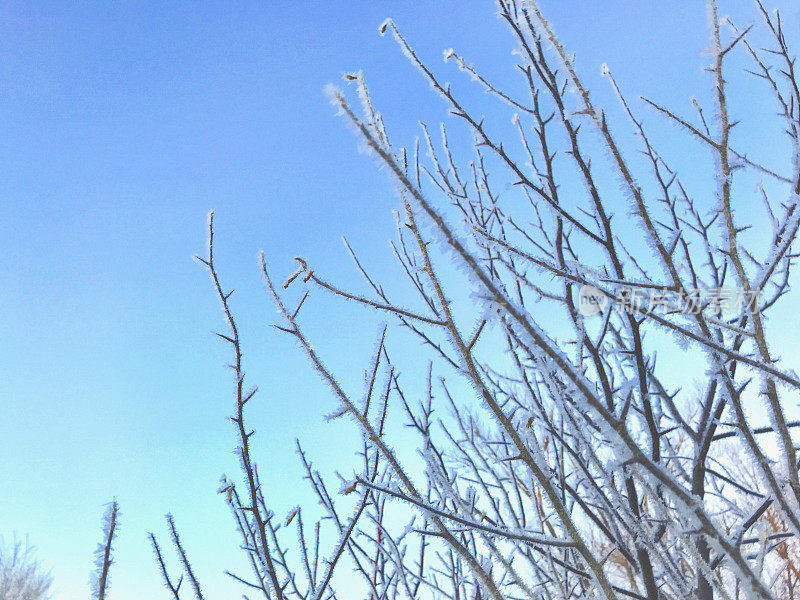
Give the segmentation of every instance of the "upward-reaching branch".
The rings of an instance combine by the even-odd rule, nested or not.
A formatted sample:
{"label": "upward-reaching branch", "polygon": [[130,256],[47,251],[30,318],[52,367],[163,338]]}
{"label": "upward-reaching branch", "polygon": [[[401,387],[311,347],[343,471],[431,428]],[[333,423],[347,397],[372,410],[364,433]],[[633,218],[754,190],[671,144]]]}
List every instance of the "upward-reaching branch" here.
{"label": "upward-reaching branch", "polygon": [[119,508],[115,499],[108,504],[103,519],[103,539],[98,545],[96,552],[96,570],[93,583],[93,597],[97,600],[105,600],[109,584],[109,578],[111,566],[113,563],[113,542],[116,536],[118,524]]}

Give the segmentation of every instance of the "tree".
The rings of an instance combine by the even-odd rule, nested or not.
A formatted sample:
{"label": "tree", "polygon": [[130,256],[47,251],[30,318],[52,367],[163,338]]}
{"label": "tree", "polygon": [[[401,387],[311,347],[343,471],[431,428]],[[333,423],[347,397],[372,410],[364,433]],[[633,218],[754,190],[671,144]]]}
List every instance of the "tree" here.
{"label": "tree", "polygon": [[[800,88],[780,15],[755,2],[761,25],[742,27],[720,17],[715,0],[708,0],[711,93],[694,100],[695,118],[651,100],[632,103],[605,64],[602,71],[620,100],[625,121],[615,122],[593,100],[574,62],[535,1],[498,0],[497,7],[512,36],[527,98],[499,89],[452,49],[444,54],[493,99],[507,106],[517,138],[506,139],[419,58],[393,21],[382,23],[381,33],[390,34],[474,140],[472,148],[452,148],[443,124],[440,150],[423,124],[424,161],[418,141],[411,150],[393,145],[361,73],[347,74],[363,107],[358,115],[343,91],[330,88],[331,100],[393,182],[401,202],[393,250],[417,305],[403,304],[352,254],[370,292],[344,290],[303,259],[281,289],[261,255],[264,282],[282,317],[280,328],[295,340],[331,390],[336,403],[330,419],[349,416],[362,434],[362,470],[341,485],[345,498],[337,498],[298,446],[306,476],[327,517],[309,531],[298,507],[281,524],[268,508],[269,490],[251,456],[252,435],[244,410],[258,390],[246,387],[240,340],[228,289],[221,284],[215,261],[212,212],[206,264],[229,328],[218,335],[233,348],[241,483],[225,478],[220,489],[230,506],[252,569],[252,576],[230,575],[264,598],[351,598],[354,591],[337,586],[346,564],[360,574],[364,597],[490,599],[596,597],[637,600],[795,597],[800,496],[794,415],[800,379],[778,356],[790,349],[765,319],[789,299],[794,240],[800,223]],[[303,328],[303,306],[319,291],[383,312],[419,339],[431,355],[431,367],[409,386],[396,372],[389,328],[382,330],[362,398],[356,398],[325,365]],[[786,135],[767,157],[758,157],[737,134],[739,119],[771,119],[771,115],[733,114],[728,72],[743,62],[762,90],[773,97]],[[688,174],[671,167],[675,141],[659,145],[639,115],[641,108],[676,125],[680,142],[711,159]],[[386,414],[397,406],[418,436],[423,465],[419,470],[393,450]],[[683,356],[705,368],[701,389],[694,389],[686,373],[663,367],[656,357]],[[756,213],[748,186],[756,178],[762,213]],[[178,594],[152,537],[162,572],[175,599]],[[283,289],[306,285],[295,305]],[[326,552],[319,546],[326,526],[335,540]],[[197,584],[171,524],[186,574]],[[454,284],[448,261],[455,260],[461,284]],[[623,226],[626,210],[638,227]],[[283,537],[289,526],[297,528],[297,538]]]}
{"label": "tree", "polygon": [[105,600],[110,586],[110,573],[111,567],[114,562],[113,553],[113,544],[118,532],[119,524],[119,506],[116,500],[112,500],[107,506],[102,521],[103,525],[102,540],[98,544],[95,553],[95,569],[91,576],[92,597],[96,600]]}
{"label": "tree", "polygon": [[9,546],[0,543],[0,600],[43,600],[49,597],[48,593],[51,585],[52,579],[48,573],[44,572],[35,557],[35,548],[26,543],[16,540]]}

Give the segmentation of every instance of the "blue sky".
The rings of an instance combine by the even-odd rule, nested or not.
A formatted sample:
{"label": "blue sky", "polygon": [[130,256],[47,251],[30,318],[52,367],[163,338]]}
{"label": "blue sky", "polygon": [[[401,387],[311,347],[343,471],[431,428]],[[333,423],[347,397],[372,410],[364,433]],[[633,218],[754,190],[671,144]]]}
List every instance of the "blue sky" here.
{"label": "blue sky", "polygon": [[[500,83],[513,77],[512,42],[489,2],[442,0],[430,3],[338,1],[313,3],[4,2],[0,8],[0,252],[0,458],[0,535],[27,534],[55,575],[56,598],[85,598],[104,503],[116,496],[123,514],[111,595],[116,600],[154,596],[161,587],[144,535],[152,529],[164,536],[163,514],[172,510],[210,598],[231,592],[221,570],[237,564],[236,538],[224,502],[213,493],[220,473],[237,474],[233,431],[225,419],[232,405],[227,349],[209,334],[224,325],[207,277],[191,256],[204,251],[207,211],[216,209],[219,264],[243,326],[248,375],[264,392],[250,419],[257,432],[257,454],[277,507],[287,509],[305,498],[292,440],[298,436],[323,470],[347,463],[353,449],[340,441],[352,433],[348,424],[324,425],[321,415],[331,409],[330,398],[293,344],[269,327],[276,315],[261,286],[255,256],[262,248],[278,279],[292,270],[291,257],[301,254],[345,284],[358,284],[340,240],[343,234],[381,270],[390,259],[386,242],[392,235],[393,191],[324,98],[323,86],[361,68],[396,140],[411,144],[420,117],[432,124],[448,118],[442,105],[377,26],[392,15],[420,54],[449,80],[461,76],[439,59],[451,45]],[[601,85],[600,64],[607,61],[625,88],[689,109],[688,95],[708,92],[701,51],[707,44],[704,3],[620,1],[597,2],[541,2],[592,87]],[[358,371],[371,352],[376,325],[347,307],[315,314],[309,326],[319,335],[335,327],[336,339],[316,338],[345,382],[358,385]],[[790,24],[797,28],[797,10],[786,2]],[[600,101],[614,101],[606,90]]]}

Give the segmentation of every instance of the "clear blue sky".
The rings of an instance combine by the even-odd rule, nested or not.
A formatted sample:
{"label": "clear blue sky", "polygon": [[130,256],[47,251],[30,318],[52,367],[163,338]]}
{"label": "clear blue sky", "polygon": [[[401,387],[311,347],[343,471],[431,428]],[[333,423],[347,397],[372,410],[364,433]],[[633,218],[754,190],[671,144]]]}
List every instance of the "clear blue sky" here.
{"label": "clear blue sky", "polygon": [[[513,76],[512,42],[489,1],[335,1],[314,3],[100,2],[4,2],[0,7],[0,492],[0,534],[29,534],[43,561],[52,567],[58,599],[85,598],[104,503],[116,496],[123,516],[110,596],[116,600],[157,596],[160,584],[144,534],[151,529],[164,535],[163,514],[172,510],[210,598],[233,597],[221,570],[235,566],[237,542],[225,504],[214,493],[220,473],[238,474],[233,431],[225,420],[232,406],[227,349],[209,334],[223,323],[206,275],[190,258],[205,249],[205,213],[216,208],[219,264],[242,322],[249,378],[265,391],[251,416],[267,495],[283,510],[305,498],[292,441],[298,436],[323,469],[347,463],[353,449],[339,441],[351,432],[348,425],[324,425],[321,418],[332,402],[293,344],[268,327],[276,315],[261,287],[255,256],[262,248],[279,279],[292,270],[291,257],[301,254],[345,283],[357,282],[340,242],[342,234],[368,253],[376,270],[390,258],[385,241],[392,236],[393,191],[327,102],[322,87],[348,71],[363,69],[395,138],[410,144],[420,117],[434,125],[447,117],[443,106],[377,27],[386,16],[393,16],[421,55],[449,80],[461,79],[454,67],[441,64],[441,50],[452,46],[501,83]],[[622,0],[591,2],[546,0],[541,2],[592,86],[602,85],[599,64],[608,61],[625,87],[689,109],[688,96],[709,90],[700,53],[707,43],[703,2]],[[311,325],[318,334],[335,323],[337,341],[316,340],[338,373],[363,363],[370,353],[375,325],[344,308],[335,314],[317,315]],[[785,2],[790,25],[797,29],[797,9]],[[357,372],[344,380],[358,385]]]}

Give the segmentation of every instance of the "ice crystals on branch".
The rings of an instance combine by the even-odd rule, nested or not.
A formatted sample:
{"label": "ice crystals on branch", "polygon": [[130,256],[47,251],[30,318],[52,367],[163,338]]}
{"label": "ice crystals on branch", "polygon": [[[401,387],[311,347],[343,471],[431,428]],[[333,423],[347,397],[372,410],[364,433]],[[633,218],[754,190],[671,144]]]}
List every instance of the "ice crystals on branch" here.
{"label": "ice crystals on branch", "polygon": [[[283,319],[280,329],[293,337],[335,396],[331,420],[349,414],[358,431],[359,470],[342,477],[338,498],[301,454],[306,475],[323,509],[333,547],[319,553],[321,536],[310,542],[299,507],[291,509],[284,523],[297,529],[297,546],[285,552],[244,437],[238,450],[249,488],[240,502],[233,484],[223,480],[219,490],[233,503],[257,582],[271,599],[332,599],[335,566],[346,564],[362,577],[364,597],[404,600],[433,597],[489,600],[584,598],[659,600],[728,598],[742,593],[758,600],[775,600],[788,560],[776,549],[798,543],[769,539],[770,519],[779,518],[781,531],[800,533],[800,487],[792,449],[798,432],[793,408],[800,384],[788,368],[777,369],[778,339],[769,341],[759,319],[788,291],[791,245],[800,226],[798,142],[792,138],[796,180],[790,181],[727,147],[708,125],[697,100],[698,126],[665,109],[658,110],[718,158],[713,172],[700,165],[685,182],[661,154],[604,63],[600,72],[613,85],[644,156],[644,168],[618,140],[612,117],[591,99],[574,63],[535,1],[500,0],[498,10],[515,40],[526,100],[513,99],[451,48],[441,55],[509,111],[484,120],[437,78],[389,18],[381,25],[466,128],[471,160],[463,171],[455,135],[441,127],[441,145],[422,123],[425,153],[394,148],[360,71],[343,75],[355,87],[363,116],[357,116],[339,89],[327,87],[331,101],[362,141],[362,146],[391,177],[404,213],[397,216],[398,241],[393,248],[412,292],[428,312],[418,314],[391,303],[380,285],[355,261],[380,302],[336,289],[302,263],[283,285],[299,280],[393,317],[433,353],[430,369],[401,387],[381,338],[365,371],[365,391],[354,400],[327,367],[262,266],[265,284]],[[767,204],[772,243],[763,262],[744,245],[743,223],[729,224],[738,173],[750,170],[793,186],[781,216]],[[765,17],[778,49],[767,54],[755,49],[756,69],[770,88],[774,61],[786,73],[777,88],[788,109],[788,132],[797,131],[793,68],[776,17]],[[720,290],[749,275],[748,289],[771,290],[752,310],[727,311],[697,290]],[[723,86],[720,63],[725,56],[715,4],[709,1],[714,57],[712,97],[723,124],[723,102],[737,80]],[[390,447],[391,407],[399,406],[420,445],[421,464]],[[600,309],[595,320],[579,310],[580,290],[591,287]],[[436,375],[452,410],[445,416],[433,416],[442,394],[431,391]],[[700,360],[707,369],[695,391],[685,368]],[[771,420],[747,405],[751,397],[767,399]],[[744,465],[726,456],[721,440],[749,457]],[[753,498],[769,498],[775,512],[757,514]],[[507,130],[510,118],[515,139],[503,144],[497,131]],[[691,299],[704,310],[681,310],[680,301]],[[625,228],[624,205],[640,229]],[[784,447],[776,452],[763,436],[775,437]],[[744,275],[734,254],[749,256]],[[717,188],[716,206],[708,206],[712,186]],[[638,294],[656,306],[634,305]],[[335,503],[353,507],[348,519]],[[238,387],[245,370],[236,362]],[[592,138],[579,126],[588,119]]]}

